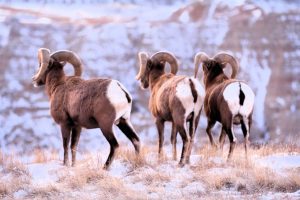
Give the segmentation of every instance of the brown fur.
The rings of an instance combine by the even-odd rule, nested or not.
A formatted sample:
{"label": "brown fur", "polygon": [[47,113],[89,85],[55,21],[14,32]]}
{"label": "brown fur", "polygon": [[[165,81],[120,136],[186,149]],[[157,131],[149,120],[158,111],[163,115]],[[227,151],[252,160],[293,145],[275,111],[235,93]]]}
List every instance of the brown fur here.
{"label": "brown fur", "polygon": [[[75,165],[76,157],[76,150],[80,135],[81,127],[89,129],[96,128],[100,128],[103,134],[110,144],[111,148],[110,153],[104,167],[106,170],[110,165],[115,155],[115,151],[119,146],[113,132],[113,125],[116,121],[116,111],[114,107],[110,102],[106,95],[107,88],[112,79],[107,78],[86,80],[81,79],[80,77],[74,76],[67,77],[64,73],[62,64],[53,60],[49,65],[45,73],[45,80],[40,80],[38,85],[43,85],[45,82],[45,88],[50,100],[50,108],[51,114],[56,123],[60,125],[63,139],[64,153],[64,164],[68,165],[68,147],[71,138],[72,161],[72,165]],[[128,119],[121,118],[117,125],[131,141],[133,144],[137,153],[139,152],[140,146],[139,139]],[[130,99],[128,94],[122,89],[125,93],[130,106],[131,99]]]}
{"label": "brown fur", "polygon": [[[228,159],[230,159],[235,146],[234,136],[232,130],[233,124],[241,124],[242,128],[245,138],[245,146],[246,158],[247,156],[247,146],[249,133],[252,121],[252,113],[248,118],[248,124],[245,124],[241,117],[242,116],[233,116],[223,95],[223,92],[227,85],[233,82],[242,82],[235,79],[229,79],[224,73],[222,64],[210,59],[210,60],[204,62],[203,65],[204,77],[204,81],[206,93],[204,100],[204,109],[207,117],[208,123],[206,131],[209,137],[211,145],[216,146],[211,133],[211,129],[218,120],[222,125],[222,129],[219,140],[222,149],[224,144],[226,134],[228,135],[230,142],[230,148],[228,156]],[[249,129],[247,131],[246,125]]]}
{"label": "brown fur", "polygon": [[[197,113],[193,112],[189,114],[189,118],[184,117],[185,109],[181,102],[176,95],[176,88],[177,84],[188,76],[177,76],[173,74],[164,72],[165,64],[166,63],[155,60],[148,59],[146,69],[144,73],[141,77],[141,83],[143,88],[147,88],[150,86],[151,93],[149,103],[149,108],[152,114],[156,119],[156,126],[158,131],[159,137],[159,155],[161,157],[164,138],[163,132],[164,130],[164,122],[168,121],[172,122],[172,129],[171,140],[173,147],[173,159],[176,159],[176,137],[177,131],[179,132],[183,141],[183,144],[180,162],[179,161],[179,165],[183,166],[185,162],[189,163],[189,158],[191,151],[192,146],[192,142],[194,139],[194,134],[198,124],[201,112]],[[194,100],[197,99],[197,94],[194,86],[190,84]],[[185,123],[188,122],[190,126],[189,131],[190,139],[187,133],[188,132],[185,128]],[[157,97],[159,92],[163,94],[161,97]],[[158,91],[163,87],[163,91]]]}

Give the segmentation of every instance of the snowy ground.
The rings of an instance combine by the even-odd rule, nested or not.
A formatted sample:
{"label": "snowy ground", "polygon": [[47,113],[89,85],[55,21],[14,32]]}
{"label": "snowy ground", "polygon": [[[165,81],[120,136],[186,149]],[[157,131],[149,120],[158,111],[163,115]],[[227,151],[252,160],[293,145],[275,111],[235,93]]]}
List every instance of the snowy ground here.
{"label": "snowy ground", "polygon": [[165,148],[165,156],[162,160],[157,159],[156,147],[143,147],[140,159],[136,158],[131,147],[121,149],[116,159],[113,163],[109,171],[103,171],[102,166],[106,158],[108,151],[102,151],[79,156],[77,167],[66,167],[62,165],[62,159],[54,153],[36,153],[30,158],[20,158],[2,155],[0,170],[0,197],[6,199],[56,199],[142,199],[214,199],[218,198],[227,199],[300,199],[300,149],[296,147],[279,146],[267,147],[262,147],[250,150],[250,156],[248,164],[245,163],[243,148],[238,148],[231,163],[225,163],[227,147],[223,154],[208,147],[197,149],[191,159],[191,164],[182,168],[178,167],[177,162],[172,160],[170,151],[171,147],[168,144]]}

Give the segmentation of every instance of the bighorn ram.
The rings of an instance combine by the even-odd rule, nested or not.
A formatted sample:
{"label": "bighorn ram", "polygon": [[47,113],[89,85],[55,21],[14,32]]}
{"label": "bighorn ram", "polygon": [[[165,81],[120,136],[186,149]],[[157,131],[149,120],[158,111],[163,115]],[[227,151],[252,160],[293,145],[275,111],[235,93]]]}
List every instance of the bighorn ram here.
{"label": "bighorn ram", "polygon": [[[163,133],[164,129],[164,121],[172,121],[172,129],[171,140],[173,147],[173,158],[176,159],[176,133],[179,132],[182,138],[183,144],[179,165],[182,166],[189,161],[196,128],[197,128],[202,108],[204,95],[204,90],[198,80],[185,76],[180,76],[176,75],[178,68],[178,64],[176,58],[170,52],[158,52],[150,57],[144,52],[140,52],[139,55],[140,68],[136,79],[141,81],[141,87],[145,89],[150,86],[151,94],[149,104],[149,108],[152,114],[156,119],[156,125],[159,136],[159,156],[161,156],[164,137]],[[167,61],[171,67],[171,73],[165,73],[165,65]],[[189,136],[187,133],[187,122],[189,122]]]}
{"label": "bighorn ram", "polygon": [[[233,131],[233,124],[237,125],[241,124],[242,131],[245,139],[244,143],[246,159],[247,158],[248,138],[249,138],[255,96],[252,90],[245,82],[235,79],[238,71],[238,63],[234,57],[226,53],[220,53],[211,58],[209,58],[203,51],[196,54],[194,62],[195,64],[195,77],[197,77],[199,64],[203,63],[204,81],[205,89],[206,93],[204,101],[204,108],[207,118],[207,126],[206,131],[209,137],[211,145],[216,146],[211,133],[211,129],[218,120],[222,125],[222,130],[219,139],[220,145],[222,150],[225,140],[226,133],[228,135],[230,142],[230,147],[227,161],[231,158],[236,142],[236,138]],[[225,68],[226,64],[230,64],[232,68],[231,78],[228,78],[222,69]]]}
{"label": "bighorn ram", "polygon": [[[119,145],[113,133],[113,124],[116,124],[119,128],[129,139],[133,143],[136,153],[139,153],[140,147],[139,139],[130,121],[130,116],[132,101],[131,97],[124,87],[118,81],[107,78],[84,80],[79,77],[82,72],[82,64],[78,56],[74,52],[64,50],[55,52],[50,55],[50,50],[43,48],[38,50],[38,57],[40,65],[38,72],[33,78],[33,83],[35,87],[44,85],[50,100],[50,108],[51,114],[56,123],[60,125],[63,140],[64,154],[64,164],[68,166],[68,147],[71,138],[72,165],[75,166],[76,156],[76,151],[82,126],[88,129],[96,128],[100,128],[110,145],[110,152],[103,168],[108,169],[114,158],[115,152]],[[75,72],[75,76],[66,76],[63,70],[65,62],[72,64]]]}

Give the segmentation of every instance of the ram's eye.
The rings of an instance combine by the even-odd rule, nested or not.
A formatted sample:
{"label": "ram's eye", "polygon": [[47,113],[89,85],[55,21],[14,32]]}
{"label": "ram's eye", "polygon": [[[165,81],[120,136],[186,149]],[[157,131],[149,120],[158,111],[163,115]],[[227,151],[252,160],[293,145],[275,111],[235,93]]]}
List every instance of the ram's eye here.
{"label": "ram's eye", "polygon": [[152,63],[151,62],[147,62],[147,69],[150,70],[151,70],[152,66]]}
{"label": "ram's eye", "polygon": [[206,64],[203,65],[204,70],[207,70],[205,71],[209,70],[210,66]]}

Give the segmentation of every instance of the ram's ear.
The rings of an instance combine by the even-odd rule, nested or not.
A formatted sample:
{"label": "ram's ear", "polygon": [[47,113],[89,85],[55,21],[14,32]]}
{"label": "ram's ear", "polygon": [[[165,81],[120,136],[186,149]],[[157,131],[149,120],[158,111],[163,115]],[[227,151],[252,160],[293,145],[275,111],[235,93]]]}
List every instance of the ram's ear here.
{"label": "ram's ear", "polygon": [[146,66],[146,68],[148,71],[151,70],[153,65],[151,60],[149,59],[147,59]]}
{"label": "ram's ear", "polygon": [[66,61],[62,61],[59,63],[63,66],[64,66],[68,63]]}
{"label": "ram's ear", "polygon": [[205,61],[204,61],[202,65],[204,71],[209,71],[211,68],[211,64],[209,62]]}

